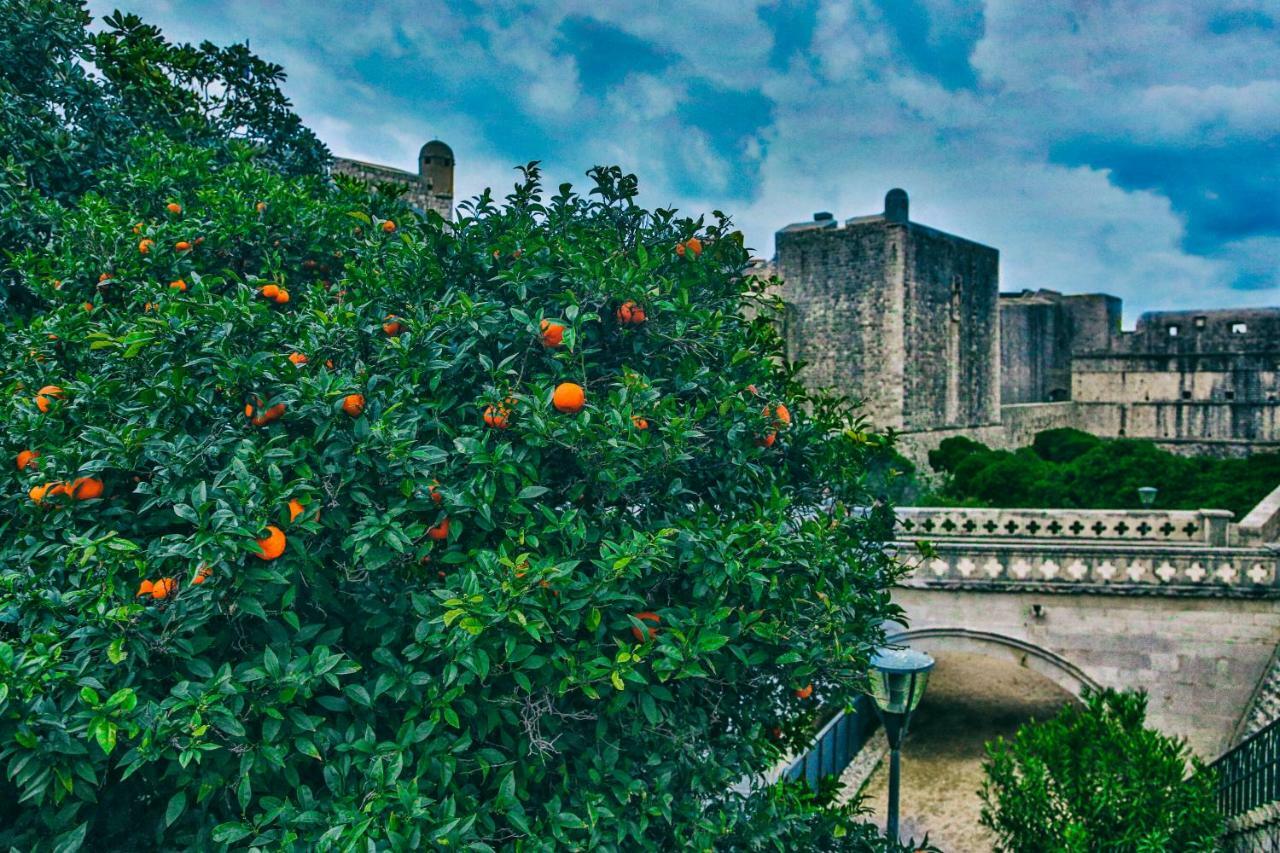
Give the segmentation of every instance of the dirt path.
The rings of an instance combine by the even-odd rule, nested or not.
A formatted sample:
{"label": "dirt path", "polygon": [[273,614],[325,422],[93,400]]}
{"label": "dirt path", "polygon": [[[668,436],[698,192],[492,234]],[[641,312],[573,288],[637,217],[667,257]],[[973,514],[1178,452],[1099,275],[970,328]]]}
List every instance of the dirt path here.
{"label": "dirt path", "polygon": [[[993,838],[979,823],[984,744],[999,735],[1010,736],[1026,719],[1051,717],[1060,705],[1071,697],[1051,682],[1029,670],[976,655],[951,654],[939,657],[925,697],[912,722],[910,733],[903,747],[900,828],[902,837],[921,839],[927,831],[932,842],[947,853],[985,853],[992,849]],[[869,779],[865,791],[876,822],[883,827],[887,798],[887,758]]]}

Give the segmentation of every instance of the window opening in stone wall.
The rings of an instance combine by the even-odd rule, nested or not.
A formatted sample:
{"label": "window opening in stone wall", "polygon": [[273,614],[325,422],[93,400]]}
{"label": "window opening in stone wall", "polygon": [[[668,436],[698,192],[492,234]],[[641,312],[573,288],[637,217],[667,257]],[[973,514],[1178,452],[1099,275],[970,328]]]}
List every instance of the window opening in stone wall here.
{"label": "window opening in stone wall", "polygon": [[1247,323],[1233,323],[1231,326],[1231,334],[1247,334]]}
{"label": "window opening in stone wall", "polygon": [[1207,324],[1207,318],[1204,316],[1198,316],[1194,318],[1194,325],[1197,330],[1201,330],[1205,328]]}
{"label": "window opening in stone wall", "polygon": [[1193,397],[1191,391],[1188,390],[1184,390],[1180,393],[1183,400],[1189,400]]}
{"label": "window opening in stone wall", "polygon": [[1230,400],[1235,400],[1235,392],[1229,390],[1225,392],[1225,399]]}
{"label": "window opening in stone wall", "polygon": [[1170,325],[1168,328],[1168,335],[1171,337],[1177,337],[1179,333],[1179,327],[1176,325]]}

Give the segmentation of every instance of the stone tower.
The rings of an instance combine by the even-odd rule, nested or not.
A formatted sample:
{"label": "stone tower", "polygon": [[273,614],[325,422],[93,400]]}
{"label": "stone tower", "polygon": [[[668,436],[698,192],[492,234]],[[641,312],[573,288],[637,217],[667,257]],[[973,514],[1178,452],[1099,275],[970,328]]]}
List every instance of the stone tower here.
{"label": "stone tower", "polygon": [[431,209],[446,219],[452,219],[454,156],[450,147],[441,141],[433,139],[420,149],[417,173],[379,164],[335,156],[332,166],[333,173],[347,175],[374,184],[390,184],[403,188],[403,198],[421,213]]}
{"label": "stone tower", "polygon": [[447,199],[451,208],[452,203],[455,159],[451,148],[440,140],[431,140],[423,146],[419,154],[419,179],[426,191],[440,199]]}
{"label": "stone tower", "polygon": [[910,221],[908,193],[895,188],[886,195],[884,213],[837,222],[830,213],[815,214],[813,221],[789,225],[776,234],[777,262],[787,309],[784,332],[790,358],[807,363],[803,376],[811,386],[828,388],[864,403],[864,410],[877,427],[910,432],[991,425],[1000,422],[998,279],[997,250]]}

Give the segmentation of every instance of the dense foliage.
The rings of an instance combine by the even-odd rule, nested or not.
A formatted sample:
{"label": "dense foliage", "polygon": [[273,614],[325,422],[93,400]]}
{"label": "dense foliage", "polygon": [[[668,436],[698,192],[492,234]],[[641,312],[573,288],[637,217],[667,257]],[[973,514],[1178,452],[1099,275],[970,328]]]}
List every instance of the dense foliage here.
{"label": "dense foliage", "polygon": [[[831,400],[808,396],[784,364],[776,331],[740,310],[764,291],[737,275],[748,255],[723,218],[709,224],[635,206],[635,178],[616,169],[593,169],[591,194],[544,193],[532,165],[503,204],[482,196],[452,225],[282,161],[261,139],[237,140],[194,110],[194,139],[145,122],[75,192],[57,193],[25,177],[0,212],[39,223],[43,237],[20,244],[6,262],[24,300],[6,310],[0,346],[0,444],[5,449],[0,524],[0,846],[21,849],[194,849],[254,845],[269,849],[469,847],[880,849],[873,829],[784,785],[746,793],[735,786],[808,738],[819,705],[843,706],[859,691],[896,571],[877,546],[893,520],[863,476],[884,442]],[[73,73],[56,85],[88,85]]]}
{"label": "dense foliage", "polygon": [[1153,851],[1215,851],[1221,828],[1214,777],[1182,742],[1144,726],[1147,698],[1144,693],[1107,690],[1085,695],[1083,706],[1066,705],[1054,719],[1023,724],[1010,741],[1000,738],[987,745],[988,758],[984,765],[982,824],[997,833],[997,849],[1009,853],[1071,853],[1102,850],[1126,853]]}
{"label": "dense foliage", "polygon": [[1280,453],[1261,453],[1242,460],[1179,456],[1159,448],[1152,441],[1129,439],[1106,440],[1075,429],[1057,429],[1038,433],[1031,447],[1014,451],[992,450],[980,443],[964,437],[949,438],[928,455],[931,466],[946,477],[940,489],[923,499],[926,504],[1042,508],[1141,508],[1138,487],[1151,486],[1159,488],[1155,507],[1170,509],[1228,509],[1240,519],[1280,483]]}
{"label": "dense foliage", "polygon": [[48,239],[53,225],[39,206],[26,204],[39,197],[68,203],[97,186],[109,168],[131,156],[140,134],[151,134],[220,151],[232,137],[254,144],[263,165],[294,175],[323,173],[329,152],[299,120],[279,90],[284,70],[255,56],[243,45],[228,46],[172,44],[135,15],[116,13],[103,18],[96,33],[89,30],[89,16],[81,0],[0,0],[0,207],[6,210],[24,209],[24,215],[0,217],[0,307],[12,300],[11,310],[26,308],[28,295],[14,271],[4,269],[7,254]]}

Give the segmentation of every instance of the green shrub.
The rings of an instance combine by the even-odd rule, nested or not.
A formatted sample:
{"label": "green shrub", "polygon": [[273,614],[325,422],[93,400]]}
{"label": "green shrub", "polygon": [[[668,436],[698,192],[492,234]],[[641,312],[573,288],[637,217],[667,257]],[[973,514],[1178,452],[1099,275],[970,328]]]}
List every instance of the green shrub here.
{"label": "green shrub", "polygon": [[1092,434],[1073,428],[1060,428],[1040,432],[1034,437],[1032,448],[1039,457],[1047,461],[1060,463],[1071,462],[1103,441]]}
{"label": "green shrub", "polygon": [[1054,719],[1022,725],[1010,741],[1000,738],[987,745],[981,822],[997,834],[997,849],[1009,853],[1050,853],[1104,850],[1119,853],[1147,851],[1214,851],[1223,825],[1217,809],[1215,778],[1182,742],[1144,726],[1147,701],[1144,693],[1106,690],[1084,696],[1084,708],[1069,704]]}
{"label": "green shrub", "polygon": [[991,452],[989,448],[981,443],[963,436],[954,436],[943,440],[936,449],[930,450],[928,454],[928,462],[934,471],[942,473],[954,473],[958,464],[971,455]]}
{"label": "green shrub", "polygon": [[924,498],[925,505],[956,505],[1016,508],[1089,508],[1110,509],[1141,508],[1138,487],[1153,485],[1159,489],[1155,507],[1171,509],[1227,508],[1240,519],[1280,483],[1280,453],[1256,454],[1247,459],[1188,458],[1165,451],[1151,441],[1126,439],[1105,440],[1073,429],[1059,429],[1038,433],[1031,448],[993,450],[963,437],[948,439],[929,455],[932,467],[948,475],[940,489]]}

